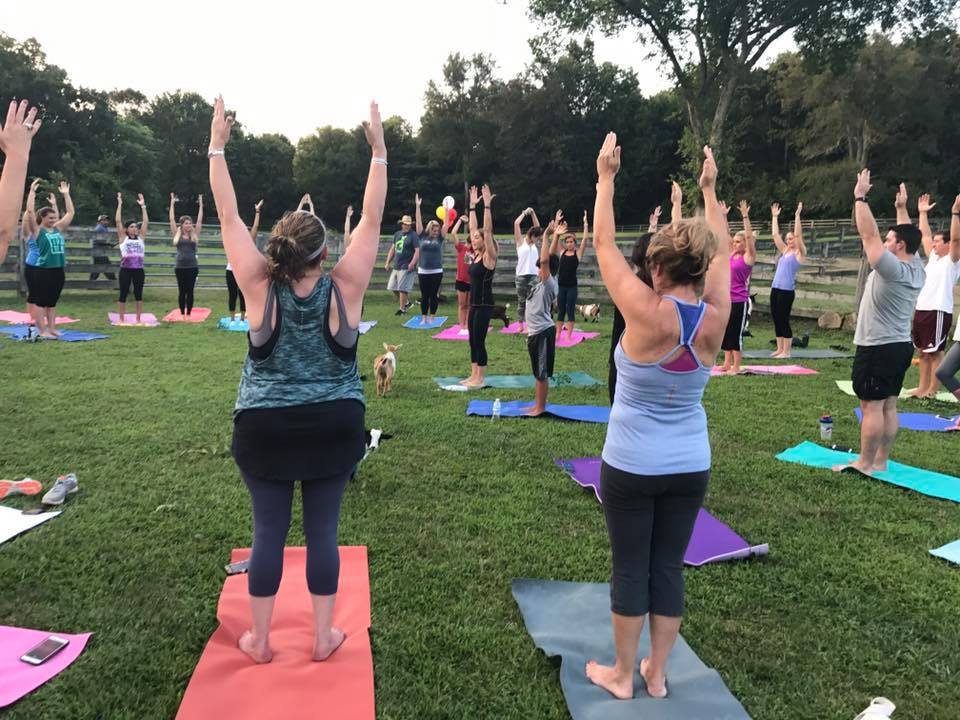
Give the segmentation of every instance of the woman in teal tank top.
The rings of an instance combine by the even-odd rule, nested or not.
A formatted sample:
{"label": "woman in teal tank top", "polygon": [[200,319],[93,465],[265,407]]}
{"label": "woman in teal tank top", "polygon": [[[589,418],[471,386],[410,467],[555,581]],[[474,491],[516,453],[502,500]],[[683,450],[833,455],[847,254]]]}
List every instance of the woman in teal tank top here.
{"label": "woman in teal tank top", "polygon": [[29,228],[25,228],[29,235],[35,237],[38,252],[32,275],[33,317],[40,337],[56,337],[62,334],[55,328],[56,309],[65,281],[65,240],[62,233],[69,227],[74,216],[74,208],[68,183],[60,182],[59,190],[63,196],[66,211],[62,218],[55,204],[55,197],[51,194],[53,207],[44,207],[34,215],[24,217],[25,224],[29,223]]}
{"label": "woman in teal tank top", "polygon": [[217,98],[211,128],[210,179],[227,257],[247,304],[249,352],[243,368],[234,417],[233,454],[252,499],[254,534],[248,577],[252,627],[238,639],[238,647],[256,663],[272,660],[269,636],[275,598],[281,578],[285,538],[288,530],[295,482],[301,480],[304,531],[307,545],[307,582],[315,617],[312,660],[323,661],[349,638],[332,623],[339,573],[339,557],[336,539],[340,500],[346,484],[364,450],[364,399],[355,357],[362,302],[376,260],[387,185],[386,150],[378,107],[373,102],[364,129],[372,154],[360,221],[351,234],[351,243],[333,270],[325,273],[323,265],[327,255],[327,234],[322,222],[309,211],[289,213],[273,227],[264,258],[240,217],[224,151],[235,118],[225,115],[223,99]]}

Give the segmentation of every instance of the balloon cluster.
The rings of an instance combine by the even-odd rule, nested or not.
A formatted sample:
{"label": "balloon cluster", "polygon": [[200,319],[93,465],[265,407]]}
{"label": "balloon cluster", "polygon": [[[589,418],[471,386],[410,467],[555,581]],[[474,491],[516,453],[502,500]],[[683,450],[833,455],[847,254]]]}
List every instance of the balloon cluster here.
{"label": "balloon cluster", "polygon": [[454,209],[455,201],[453,197],[448,195],[443,200],[443,204],[436,209],[436,215],[439,220],[444,221],[448,224],[452,224],[456,219],[458,215],[457,211]]}

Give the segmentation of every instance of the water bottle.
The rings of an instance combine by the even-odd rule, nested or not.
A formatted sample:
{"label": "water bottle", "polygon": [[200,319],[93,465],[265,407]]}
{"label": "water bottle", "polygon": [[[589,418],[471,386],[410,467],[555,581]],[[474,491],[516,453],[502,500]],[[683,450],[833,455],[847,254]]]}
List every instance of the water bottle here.
{"label": "water bottle", "polygon": [[820,435],[822,440],[829,440],[832,438],[833,420],[830,415],[824,415],[820,417]]}
{"label": "water bottle", "polygon": [[501,410],[501,402],[499,398],[496,398],[493,404],[492,409],[492,414],[491,419],[495,420],[500,418]]}

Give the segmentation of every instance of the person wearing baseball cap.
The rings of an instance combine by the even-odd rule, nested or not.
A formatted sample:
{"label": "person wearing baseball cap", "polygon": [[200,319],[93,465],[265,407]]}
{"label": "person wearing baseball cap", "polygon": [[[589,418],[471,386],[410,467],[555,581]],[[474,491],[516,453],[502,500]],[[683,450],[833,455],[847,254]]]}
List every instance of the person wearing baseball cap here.
{"label": "person wearing baseball cap", "polygon": [[[115,245],[110,239],[109,218],[106,214],[101,214],[98,218],[91,239],[92,263],[95,265],[109,265],[111,262],[108,253]],[[103,273],[108,280],[116,280],[115,273],[104,270]],[[100,275],[100,271],[92,271],[88,280],[92,281],[97,279]]]}
{"label": "person wearing baseball cap", "polygon": [[400,220],[400,228],[395,234],[385,262],[385,269],[392,270],[386,288],[393,292],[400,308],[394,314],[404,314],[410,305],[409,294],[412,289],[419,257],[420,236],[423,230],[420,208],[420,199],[418,194],[415,198],[417,225],[413,230],[413,217],[404,214]]}

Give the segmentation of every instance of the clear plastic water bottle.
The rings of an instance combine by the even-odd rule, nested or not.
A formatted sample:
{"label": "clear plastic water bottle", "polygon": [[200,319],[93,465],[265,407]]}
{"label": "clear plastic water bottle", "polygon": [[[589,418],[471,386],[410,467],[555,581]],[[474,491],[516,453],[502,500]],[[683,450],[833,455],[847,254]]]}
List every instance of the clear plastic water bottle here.
{"label": "clear plastic water bottle", "polygon": [[501,414],[501,402],[499,398],[496,398],[493,404],[492,408],[492,412],[491,419],[494,420],[499,419]]}

